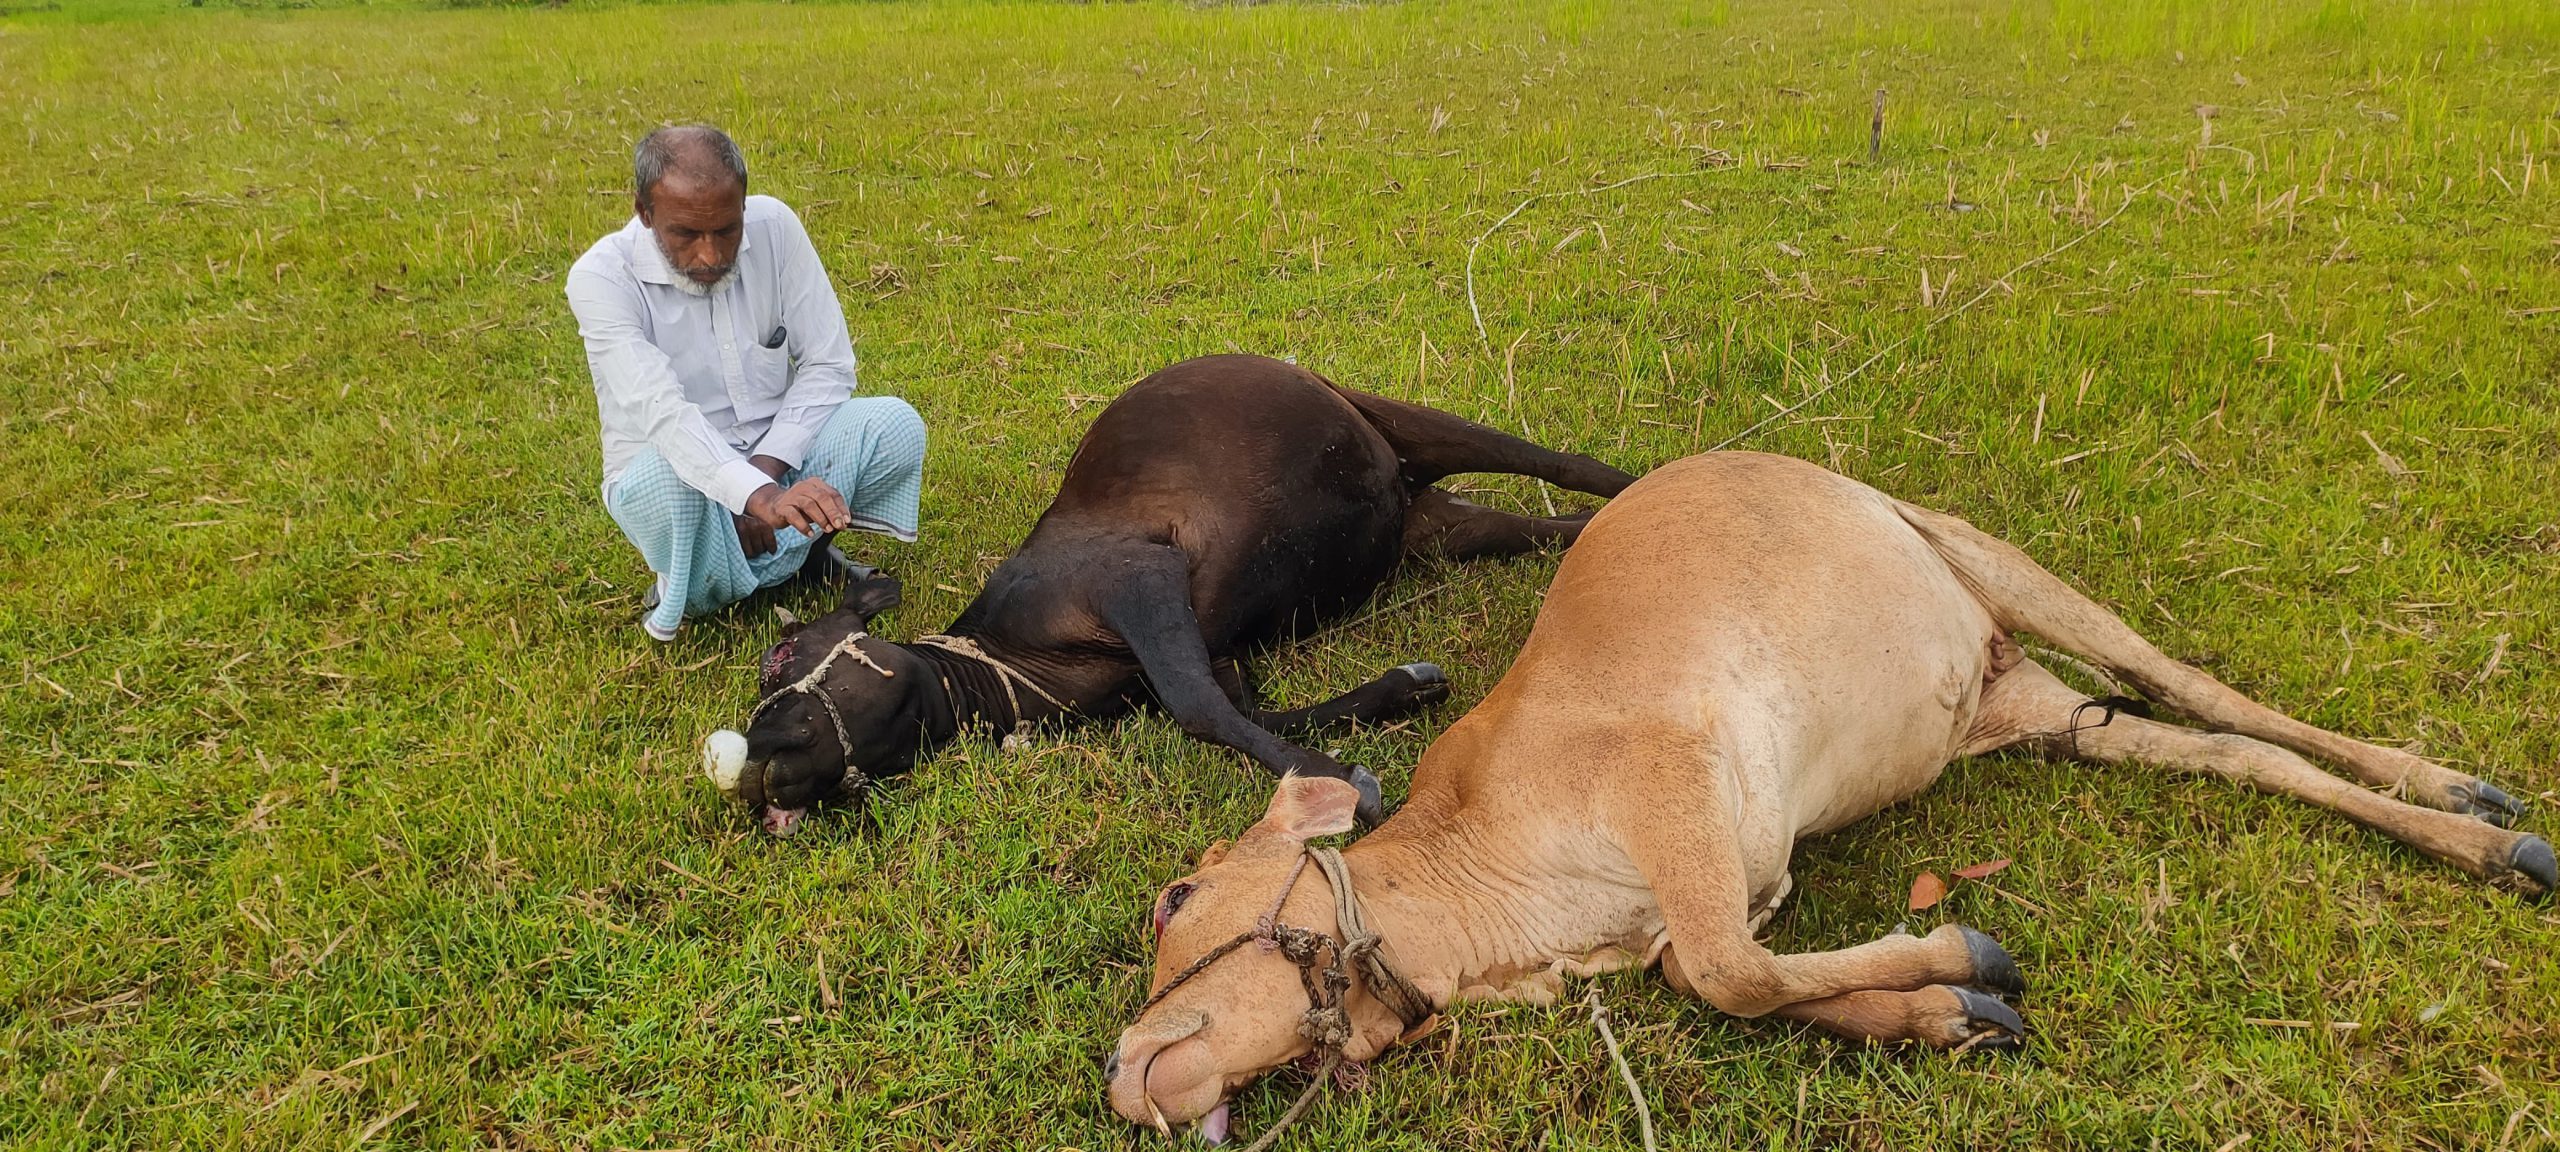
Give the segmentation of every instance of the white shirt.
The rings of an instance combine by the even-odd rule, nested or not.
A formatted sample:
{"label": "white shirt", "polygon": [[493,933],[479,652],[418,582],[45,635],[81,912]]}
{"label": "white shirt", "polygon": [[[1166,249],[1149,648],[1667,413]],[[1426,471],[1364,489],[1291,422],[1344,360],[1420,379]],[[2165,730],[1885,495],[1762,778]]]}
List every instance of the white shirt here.
{"label": "white shirt", "polygon": [[798,468],[818,430],[855,388],[855,359],[840,302],[802,223],[786,205],[770,196],[745,199],[743,230],[734,278],[707,296],[685,291],[648,228],[636,218],[600,240],[573,264],[564,287],[585,343],[601,419],[604,491],[608,498],[623,469],[645,448],[656,448],[682,481],[739,514],[754,491],[773,481],[747,459],[762,454]]}

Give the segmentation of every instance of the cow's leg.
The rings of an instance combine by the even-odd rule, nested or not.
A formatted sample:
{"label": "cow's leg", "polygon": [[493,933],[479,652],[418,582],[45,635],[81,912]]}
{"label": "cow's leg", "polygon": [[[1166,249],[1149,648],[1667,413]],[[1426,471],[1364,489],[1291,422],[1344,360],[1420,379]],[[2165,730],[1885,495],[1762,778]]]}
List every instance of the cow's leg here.
{"label": "cow's leg", "polygon": [[1963,986],[1940,984],[1912,991],[1868,990],[1782,1006],[1769,1014],[1813,1025],[1842,1038],[1877,1043],[1917,1043],[1941,1049],[1980,1049],[1997,1052],[2014,1051],[2023,1046],[2026,1028],[2016,1010],[1997,996]]}
{"label": "cow's leg", "polygon": [[1694,766],[1652,774],[1654,781],[1680,781],[1674,795],[1626,795],[1610,807],[1620,843],[1657,899],[1670,940],[1659,961],[1671,985],[1739,1018],[1775,1015],[1809,1022],[1843,1035],[1876,1042],[1917,1042],[1940,1047],[2016,1047],[2026,1031],[2016,1012],[1997,997],[2021,992],[2024,983],[2010,956],[1986,935],[1957,925],[1945,925],[1923,937],[1899,934],[1837,951],[1780,955],[1752,939],[1752,886],[1744,870],[1732,805],[1718,791],[1719,773],[1698,773]]}
{"label": "cow's leg", "polygon": [[1554,518],[1531,517],[1487,508],[1434,488],[1418,492],[1407,509],[1402,549],[1408,554],[1436,554],[1457,562],[1481,557],[1513,555],[1549,546],[1568,546],[1578,537],[1590,513]]}
{"label": "cow's leg", "polygon": [[1383,793],[1373,773],[1279,738],[1247,717],[1220,683],[1191,605],[1187,559],[1178,549],[1149,545],[1108,555],[1102,562],[1117,568],[1100,586],[1093,608],[1103,623],[1121,638],[1141,666],[1154,697],[1191,737],[1238,750],[1276,775],[1292,772],[1347,780],[1362,792],[1360,818],[1370,826],[1383,819]]}
{"label": "cow's leg", "polygon": [[1705,1000],[1726,1014],[1746,1018],[1770,1015],[1815,1025],[1842,1037],[1877,1043],[1915,1042],[1933,1047],[2014,1050],[2023,1044],[2027,1031],[2021,1016],[2004,998],[2022,993],[2023,985],[2008,954],[1982,932],[1946,924],[1924,936],[1901,934],[1831,952],[1776,954],[1750,940],[1747,929],[1689,943],[1702,962],[1685,952],[1680,931],[1662,957],[1663,973],[1674,988]]}
{"label": "cow's leg", "polygon": [[1285,739],[1351,724],[1387,720],[1446,700],[1448,692],[1446,673],[1435,665],[1421,662],[1400,666],[1350,692],[1308,707],[1282,711],[1260,710],[1254,702],[1254,693],[1240,662],[1232,659],[1217,661],[1212,670],[1222,690],[1255,725]]}
{"label": "cow's leg", "polygon": [[1256,725],[1284,738],[1328,730],[1354,723],[1366,723],[1389,719],[1441,702],[1448,696],[1447,675],[1434,664],[1418,663],[1399,666],[1372,681],[1332,699],[1304,708],[1285,711],[1257,711],[1251,715]]}
{"label": "cow's leg", "polygon": [[2049,754],[2106,763],[2147,762],[2176,770],[2212,775],[2336,811],[2448,864],[2487,879],[2524,881],[2546,893],[2559,886],[2552,845],[2540,837],[2518,833],[2462,815],[2403,802],[2332,776],[2287,749],[2243,735],[2203,732],[2123,715],[2108,720],[2082,695],[2030,660],[2005,673],[1988,688],[1966,751],[1980,751],[2013,744],[2031,745]]}
{"label": "cow's leg", "polygon": [[1426,486],[1446,476],[1466,472],[1508,473],[1535,477],[1567,489],[1605,497],[1614,496],[1634,480],[1634,476],[1584,456],[1552,450],[1435,409],[1354,390],[1336,388],[1396,450],[1404,476],[1414,487]]}
{"label": "cow's leg", "polygon": [[2507,826],[2522,814],[2522,804],[2494,785],[2404,752],[2372,745],[2308,725],[2261,705],[2201,671],[2168,658],[2110,612],[2040,567],[2021,551],[1955,517],[1901,503],[1899,511],[1951,565],[2003,628],[2027,631],[2070,653],[2102,664],[2152,700],[2213,729],[2258,739],[2339,765],[2368,785],[2388,787],[2413,802]]}

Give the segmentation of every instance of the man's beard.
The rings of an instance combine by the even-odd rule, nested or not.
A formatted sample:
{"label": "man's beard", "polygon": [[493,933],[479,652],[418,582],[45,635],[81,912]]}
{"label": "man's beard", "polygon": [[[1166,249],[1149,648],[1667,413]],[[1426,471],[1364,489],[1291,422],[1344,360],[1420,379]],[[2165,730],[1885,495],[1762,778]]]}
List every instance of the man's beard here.
{"label": "man's beard", "polygon": [[738,270],[736,261],[717,267],[718,277],[710,283],[703,283],[689,274],[661,244],[661,256],[675,273],[674,283],[682,292],[699,297],[707,297],[724,290],[737,278]]}

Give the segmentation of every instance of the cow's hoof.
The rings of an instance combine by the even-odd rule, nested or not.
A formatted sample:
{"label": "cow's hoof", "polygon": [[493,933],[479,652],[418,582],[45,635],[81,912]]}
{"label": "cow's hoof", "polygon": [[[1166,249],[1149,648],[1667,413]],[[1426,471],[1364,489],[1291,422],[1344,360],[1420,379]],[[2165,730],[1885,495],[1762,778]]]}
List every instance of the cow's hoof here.
{"label": "cow's hoof", "polygon": [[1966,1016],[1963,1041],[1960,1046],[1965,1049],[2012,1053],[2023,1049],[2027,1036],[2027,1028],[2018,1013],[2002,1000],[1963,988],[1955,988],[1954,992]]}
{"label": "cow's hoof", "polygon": [[1442,669],[1431,663],[1419,662],[1399,666],[1395,671],[1405,673],[1414,683],[1407,695],[1406,707],[1422,707],[1435,705],[1445,700],[1449,694],[1448,678]]}
{"label": "cow's hoof", "polygon": [[2451,803],[2448,809],[2458,814],[2470,815],[2502,828],[2513,826],[2525,813],[2524,804],[2493,784],[2475,778],[2470,783],[2453,787],[2450,791]]}
{"label": "cow's hoof", "polygon": [[1376,776],[1364,767],[1350,765],[1348,780],[1360,794],[1354,817],[1362,830],[1373,829],[1384,821],[1386,814],[1384,809],[1382,785]]}
{"label": "cow's hoof", "polygon": [[2022,973],[2008,952],[1988,935],[1968,927],[1958,926],[1973,966],[1975,985],[2009,998],[2021,996],[2026,988]]}
{"label": "cow's hoof", "polygon": [[2554,849],[2549,841],[2539,836],[2526,836],[2517,842],[2511,852],[2510,866],[2540,886],[2540,894],[2546,897],[2560,891],[2560,861],[2556,861]]}
{"label": "cow's hoof", "polygon": [[821,587],[839,589],[870,579],[878,573],[878,568],[852,560],[835,543],[829,542],[825,546],[811,549],[796,577],[800,581]]}

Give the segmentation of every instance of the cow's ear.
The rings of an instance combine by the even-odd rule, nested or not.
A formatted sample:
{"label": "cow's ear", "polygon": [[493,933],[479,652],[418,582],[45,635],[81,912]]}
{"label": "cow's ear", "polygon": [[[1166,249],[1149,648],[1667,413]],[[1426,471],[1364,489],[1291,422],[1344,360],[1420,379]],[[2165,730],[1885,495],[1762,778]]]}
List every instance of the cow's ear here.
{"label": "cow's ear", "polygon": [[1299,844],[1316,837],[1352,830],[1361,793],[1349,782],[1328,777],[1306,777],[1293,774],[1281,779],[1265,816],[1248,832],[1249,836],[1277,838]]}
{"label": "cow's ear", "polygon": [[1233,845],[1231,841],[1221,839],[1212,843],[1202,851],[1194,871],[1206,871],[1224,860]]}
{"label": "cow's ear", "polygon": [[902,585],[895,577],[877,573],[850,585],[841,609],[854,612],[866,627],[873,617],[899,605],[902,599]]}

